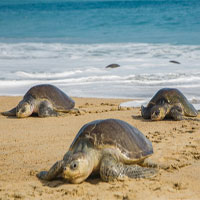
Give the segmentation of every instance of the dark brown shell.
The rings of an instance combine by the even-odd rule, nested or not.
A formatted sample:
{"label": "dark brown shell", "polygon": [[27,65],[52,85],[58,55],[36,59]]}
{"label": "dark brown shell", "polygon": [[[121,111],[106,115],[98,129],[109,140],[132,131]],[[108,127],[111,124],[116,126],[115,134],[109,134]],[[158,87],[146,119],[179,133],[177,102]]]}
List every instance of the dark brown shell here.
{"label": "dark brown shell", "polygon": [[85,142],[89,140],[93,147],[93,148],[100,149],[112,147],[113,148],[118,148],[121,152],[123,154],[130,159],[139,160],[148,156],[153,153],[153,149],[152,144],[139,130],[127,123],[121,120],[115,119],[107,119],[103,120],[96,120],[84,125],[80,130],[76,136],[70,147],[72,151],[79,146],[80,142],[85,141]]}
{"label": "dark brown shell", "polygon": [[150,101],[147,107],[149,106],[158,104],[161,100],[166,102],[170,104],[171,105],[178,103],[180,103],[181,104],[185,114],[188,116],[197,116],[198,112],[197,111],[193,106],[187,99],[178,89],[172,88],[162,88],[164,89],[160,89],[153,97]]}
{"label": "dark brown shell", "polygon": [[48,84],[43,84],[41,85],[37,85],[29,89],[27,93],[24,96],[24,100],[28,99],[30,96],[34,98],[35,99],[46,99],[50,101],[53,104],[54,108],[54,109],[63,111],[71,109],[74,107],[75,103],[73,100],[58,88],[52,85]]}

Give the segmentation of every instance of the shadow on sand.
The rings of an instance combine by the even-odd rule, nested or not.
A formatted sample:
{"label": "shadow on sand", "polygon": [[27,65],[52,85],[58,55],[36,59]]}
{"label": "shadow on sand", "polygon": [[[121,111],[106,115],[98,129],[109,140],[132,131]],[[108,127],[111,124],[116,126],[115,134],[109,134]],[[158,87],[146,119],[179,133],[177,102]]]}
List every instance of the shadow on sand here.
{"label": "shadow on sand", "polygon": [[[52,188],[53,188],[68,184],[73,184],[68,181],[60,177],[56,178],[55,180],[49,181],[42,180],[38,178],[38,180],[43,184],[41,185],[46,186]],[[99,175],[90,175],[92,176],[88,176],[90,177],[84,181],[88,183],[89,183],[93,185],[95,185],[101,182],[102,182],[102,181]]]}
{"label": "shadow on sand", "polygon": [[[149,119],[145,119],[140,115],[132,115],[132,117],[134,120],[138,120],[144,122],[155,122],[157,121],[153,121]],[[184,117],[183,121],[184,120],[188,121],[186,120],[191,121],[195,121],[199,122],[200,120],[200,119],[192,117]],[[163,120],[160,121],[176,121],[171,118],[166,118]]]}

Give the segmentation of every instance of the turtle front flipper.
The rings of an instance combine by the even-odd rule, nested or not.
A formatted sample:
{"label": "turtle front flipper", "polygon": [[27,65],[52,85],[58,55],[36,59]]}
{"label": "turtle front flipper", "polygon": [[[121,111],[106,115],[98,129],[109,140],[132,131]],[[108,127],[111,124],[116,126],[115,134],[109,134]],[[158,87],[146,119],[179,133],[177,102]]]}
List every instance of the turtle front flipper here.
{"label": "turtle front flipper", "polygon": [[58,114],[52,107],[51,103],[50,103],[47,101],[42,101],[39,106],[38,112],[38,116],[41,117],[51,117],[58,116]]}
{"label": "turtle front flipper", "polygon": [[151,108],[145,107],[142,105],[141,108],[141,114],[144,119],[150,119],[151,115],[150,110],[151,112]]}
{"label": "turtle front flipper", "polygon": [[182,112],[183,114],[183,112],[182,108],[179,106],[173,106],[170,111],[169,116],[173,118],[174,120],[179,121],[184,119],[183,116]]}
{"label": "turtle front flipper", "polygon": [[16,116],[16,107],[8,111],[2,112],[1,114],[5,116]]}
{"label": "turtle front flipper", "polygon": [[126,165],[116,160],[111,156],[106,156],[102,159],[100,167],[100,174],[102,179],[107,182],[111,181],[124,179],[127,178],[146,178],[151,177],[156,174],[157,170],[153,168],[145,168],[138,165]]}
{"label": "turtle front flipper", "polygon": [[62,159],[61,161],[57,161],[49,170],[50,171],[42,171],[37,174],[37,177],[40,179],[49,181],[55,179],[58,175],[62,173],[63,169],[64,162]]}

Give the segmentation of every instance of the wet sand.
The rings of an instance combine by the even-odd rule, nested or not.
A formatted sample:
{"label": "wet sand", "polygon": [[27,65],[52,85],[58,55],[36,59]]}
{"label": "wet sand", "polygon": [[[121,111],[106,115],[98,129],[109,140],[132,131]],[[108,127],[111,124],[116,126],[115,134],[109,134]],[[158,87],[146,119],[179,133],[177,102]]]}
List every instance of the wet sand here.
{"label": "wet sand", "polygon": [[[23,119],[18,119],[14,117],[7,117],[0,115],[0,200],[21,199],[49,199],[55,200],[65,199],[76,200],[80,199],[89,200],[101,200],[105,199],[114,200],[131,200],[135,199],[140,200],[146,199],[150,200],[163,199],[169,200],[185,199],[192,199],[196,200],[200,199],[200,116],[177,122],[168,120],[167,121],[153,122],[141,118],[139,108],[127,108],[119,109],[118,104],[128,100],[112,99],[73,98],[76,102],[76,107],[82,111],[79,115],[73,114],[68,114],[58,117],[43,118],[35,117],[30,117]],[[127,121],[145,134],[152,142],[154,149],[152,160],[171,166],[166,170],[160,169],[158,173],[155,177],[148,179],[131,179],[123,181],[117,181],[110,183],[103,182],[99,177],[92,177],[81,184],[70,184],[61,180],[57,180],[49,182],[37,180],[36,173],[42,170],[48,170],[56,161],[61,159],[69,147],[75,136],[79,130],[85,123],[98,119],[105,119],[107,118],[115,118]],[[0,112],[5,111],[14,107],[22,97],[0,97]]]}

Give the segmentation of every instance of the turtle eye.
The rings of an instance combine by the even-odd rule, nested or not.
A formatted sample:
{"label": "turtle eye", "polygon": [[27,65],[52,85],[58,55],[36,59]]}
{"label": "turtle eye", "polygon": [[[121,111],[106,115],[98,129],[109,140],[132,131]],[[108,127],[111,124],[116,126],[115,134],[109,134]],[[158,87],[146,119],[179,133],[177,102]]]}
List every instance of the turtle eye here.
{"label": "turtle eye", "polygon": [[27,110],[25,108],[22,108],[21,112],[23,113]]}
{"label": "turtle eye", "polygon": [[155,115],[159,115],[160,113],[160,111],[158,109],[156,112],[155,110]]}
{"label": "turtle eye", "polygon": [[77,161],[73,161],[70,165],[70,169],[72,170],[76,170],[78,167],[78,162]]}

